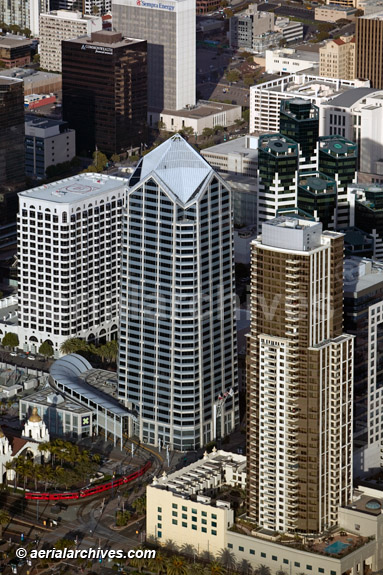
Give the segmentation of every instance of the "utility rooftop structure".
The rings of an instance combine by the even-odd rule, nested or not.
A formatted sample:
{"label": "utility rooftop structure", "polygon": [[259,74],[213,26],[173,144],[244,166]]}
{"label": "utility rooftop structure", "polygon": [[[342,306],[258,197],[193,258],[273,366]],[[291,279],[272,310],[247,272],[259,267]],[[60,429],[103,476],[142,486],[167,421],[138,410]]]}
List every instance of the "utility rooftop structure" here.
{"label": "utility rooftop structure", "polygon": [[[130,180],[124,221],[121,284],[121,322],[118,372],[120,401],[139,412],[139,427],[136,431],[142,441],[157,445],[161,442],[180,450],[195,449],[219,436],[231,433],[238,421],[237,394],[237,364],[235,338],[233,251],[233,235],[230,190],[205,160],[180,135],[175,135],[142,158]],[[217,409],[220,396],[232,390],[221,411]]]}

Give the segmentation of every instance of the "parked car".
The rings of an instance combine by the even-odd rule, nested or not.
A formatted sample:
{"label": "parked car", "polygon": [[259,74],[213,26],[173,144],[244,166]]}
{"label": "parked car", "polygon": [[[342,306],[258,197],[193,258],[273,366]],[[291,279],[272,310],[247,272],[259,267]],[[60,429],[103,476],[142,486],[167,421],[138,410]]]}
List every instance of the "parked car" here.
{"label": "parked car", "polygon": [[28,359],[31,360],[36,360],[36,357],[33,355],[28,355]]}

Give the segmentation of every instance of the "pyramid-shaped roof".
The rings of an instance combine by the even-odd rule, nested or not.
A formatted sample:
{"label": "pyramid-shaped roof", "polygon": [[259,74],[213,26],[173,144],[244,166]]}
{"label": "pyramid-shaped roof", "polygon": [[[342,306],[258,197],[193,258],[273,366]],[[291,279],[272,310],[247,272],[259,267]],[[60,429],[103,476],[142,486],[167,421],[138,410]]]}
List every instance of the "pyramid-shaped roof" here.
{"label": "pyramid-shaped roof", "polygon": [[143,157],[140,163],[141,172],[139,177],[141,182],[145,178],[150,174],[157,175],[172,193],[184,204],[189,201],[201,185],[214,171],[211,167],[201,155],[178,134],[176,134]]}

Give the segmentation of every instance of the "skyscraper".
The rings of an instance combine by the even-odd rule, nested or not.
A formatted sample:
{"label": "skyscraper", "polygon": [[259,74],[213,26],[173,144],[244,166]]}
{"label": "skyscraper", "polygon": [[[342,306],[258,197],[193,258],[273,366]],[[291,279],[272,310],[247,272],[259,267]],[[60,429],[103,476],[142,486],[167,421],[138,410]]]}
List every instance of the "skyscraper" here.
{"label": "skyscraper", "polygon": [[355,52],[356,78],[362,78],[370,80],[372,88],[383,89],[383,11],[360,17],[356,19],[356,34],[355,36],[356,48]]}
{"label": "skyscraper", "polygon": [[311,159],[315,153],[319,130],[319,108],[307,100],[296,98],[291,100],[284,100],[281,102],[280,115],[280,133],[284,136],[288,137],[300,144],[301,155],[300,162],[303,164],[312,164]]}
{"label": "skyscraper", "polygon": [[145,141],[144,129],[147,117],[147,41],[123,38],[121,33],[101,31],[93,33],[89,36],[62,42],[62,67],[63,113],[65,119],[76,132],[76,143],[79,154],[93,151],[97,148],[109,155],[123,151],[132,146],[138,146]]}
{"label": "skyscraper", "polygon": [[219,436],[230,433],[238,422],[237,385],[237,357],[235,331],[232,210],[229,189],[203,158],[179,136],[175,135],[141,159],[130,181],[124,222],[121,276],[120,344],[118,366],[119,400],[138,412],[139,427],[136,431],[142,441],[155,445],[164,444],[178,450],[195,449]]}
{"label": "skyscraper", "polygon": [[298,208],[307,214],[314,217],[316,221],[320,221],[323,225],[323,229],[337,229],[337,188],[335,180],[319,172],[311,172],[307,173],[301,172],[298,177],[298,188],[297,192],[298,200]]}
{"label": "skyscraper", "polygon": [[126,37],[141,38],[148,41],[148,106],[151,111],[174,110],[179,110],[187,106],[193,106],[196,101],[196,45],[195,0],[168,0],[163,3],[156,3],[143,0],[114,0],[112,6],[114,27]]}
{"label": "skyscraper", "polygon": [[117,338],[121,225],[126,179],[96,174],[82,174],[25,191],[19,194],[18,241],[19,270],[18,313],[20,346],[36,351],[45,340],[49,340],[57,353],[63,341],[71,337],[79,337],[90,341]]}
{"label": "skyscraper", "polygon": [[319,138],[317,144],[318,148],[317,155],[319,171],[328,176],[336,181],[337,189],[337,209],[336,224],[338,230],[349,226],[349,207],[347,197],[347,185],[353,183],[357,180],[358,147],[355,143],[340,136],[327,136]]}
{"label": "skyscraper", "polygon": [[258,197],[258,228],[265,221],[276,217],[280,210],[290,210],[296,207],[297,198],[296,189],[298,165],[299,165],[299,151],[298,144],[291,139],[280,134],[267,134],[259,138],[258,153],[259,186]]}
{"label": "skyscraper", "polygon": [[24,84],[22,80],[0,76],[0,189],[1,193],[0,198],[0,225],[7,224],[15,221],[17,210],[17,198],[16,191],[21,189],[25,181],[24,150]]}
{"label": "skyscraper", "polygon": [[343,235],[335,232],[322,232],[322,224],[293,218],[280,217],[263,224],[261,236],[252,243],[251,326],[248,350],[248,432],[247,443],[248,465],[248,514],[258,525],[273,531],[320,532],[338,522],[338,506],[349,503],[352,492],[352,396],[353,374],[353,337],[343,334]]}

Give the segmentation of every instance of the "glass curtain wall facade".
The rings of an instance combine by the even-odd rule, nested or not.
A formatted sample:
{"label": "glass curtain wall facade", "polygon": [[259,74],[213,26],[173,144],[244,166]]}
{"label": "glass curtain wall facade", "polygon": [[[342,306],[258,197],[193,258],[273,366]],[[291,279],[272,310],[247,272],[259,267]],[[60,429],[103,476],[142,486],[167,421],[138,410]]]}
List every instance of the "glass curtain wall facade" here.
{"label": "glass curtain wall facade", "polygon": [[[156,445],[162,443],[179,450],[197,449],[217,436],[229,434],[238,422],[237,389],[237,357],[235,333],[233,257],[233,234],[230,192],[206,162],[179,136],[174,136],[142,159],[130,182],[123,231],[123,251],[122,255],[120,347],[118,364],[119,400],[139,413],[139,436],[141,441]],[[220,413],[216,408],[219,397],[231,390],[235,393],[229,395]]]}
{"label": "glass curtain wall facade", "polygon": [[330,178],[325,175],[317,172],[300,175],[298,183],[298,208],[302,210],[306,213],[312,216],[323,224],[323,229],[336,229],[337,199],[337,188],[335,180]]}
{"label": "glass curtain wall facade", "polygon": [[308,100],[304,100],[297,98],[292,100],[282,100],[280,108],[280,133],[299,143],[302,156],[301,160],[302,164],[309,163],[315,153],[317,140],[319,133],[319,108],[313,104]]}

